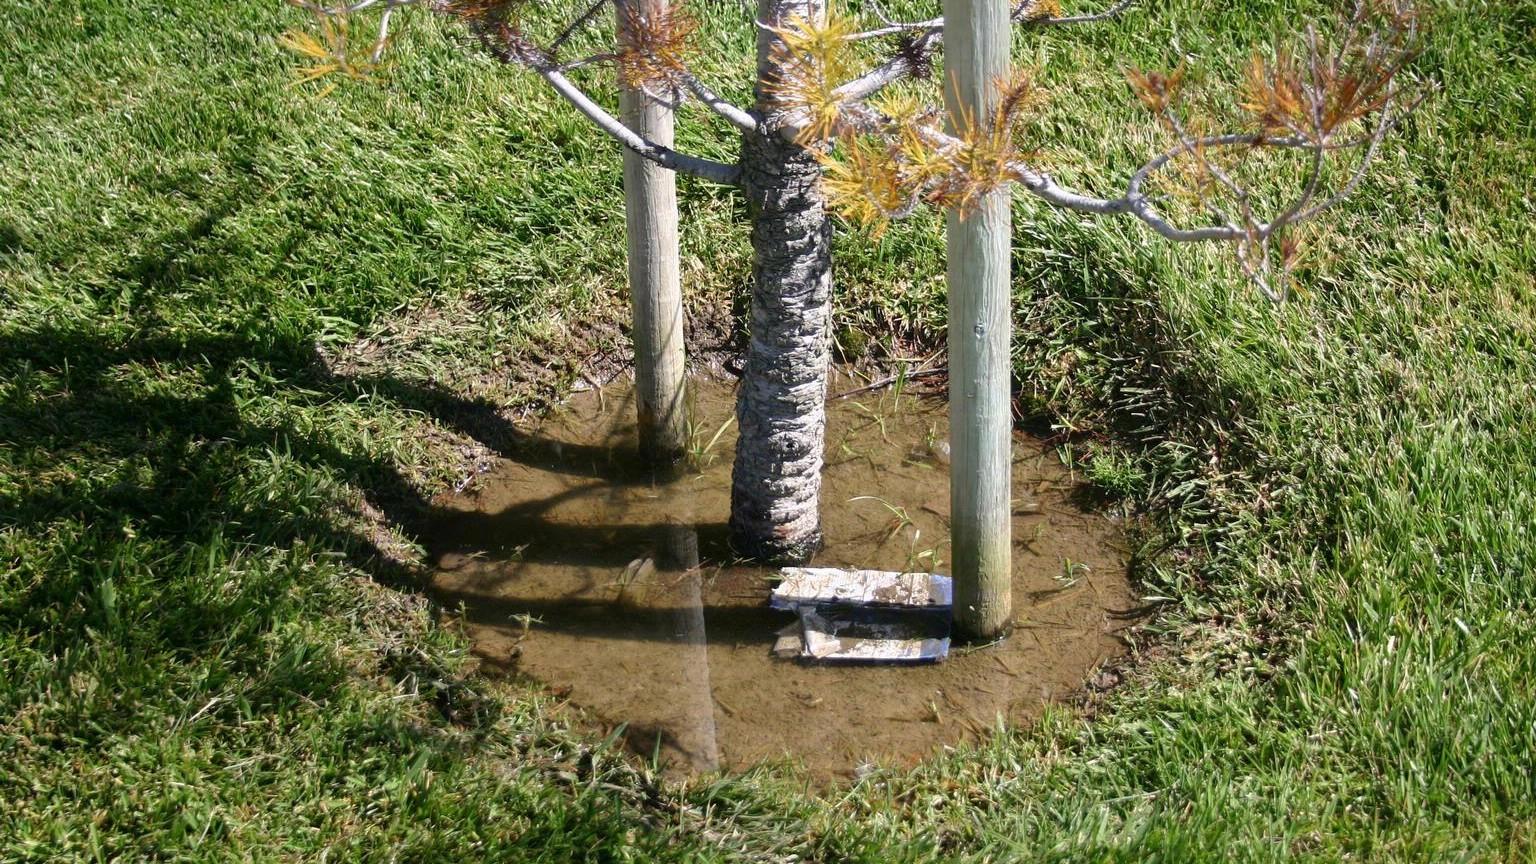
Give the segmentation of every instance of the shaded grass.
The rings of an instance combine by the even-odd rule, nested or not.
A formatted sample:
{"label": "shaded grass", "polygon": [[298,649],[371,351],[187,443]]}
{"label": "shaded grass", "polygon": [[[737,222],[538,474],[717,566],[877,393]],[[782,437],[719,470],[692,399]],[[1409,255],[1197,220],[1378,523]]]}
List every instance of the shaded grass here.
{"label": "shaded grass", "polygon": [[[808,855],[876,861],[968,856],[1057,860],[1524,860],[1536,855],[1533,588],[1536,213],[1527,187],[1536,158],[1536,8],[1530,2],[1441,4],[1423,71],[1445,83],[1322,239],[1291,305],[1266,308],[1215,250],[1170,249],[1131,225],[1106,227],[1020,202],[1015,247],[1019,403],[1032,422],[1059,429],[1114,502],[1150,518],[1135,564],[1146,595],[1161,607],[1121,688],[1091,701],[1092,720],[1069,711],[907,774],[877,773],[837,797],[806,799],[785,770],[671,791],[579,735],[537,694],[464,676],[462,648],[406,590],[417,576],[411,515],[495,444],[456,414],[458,401],[534,406],[608,345],[571,337],[582,320],[618,318],[622,229],[615,153],[532,81],[465,53],[433,25],[408,23],[385,87],[345,87],[323,100],[290,86],[272,36],[294,22],[276,5],[80,2],[13,6],[0,41],[0,171],[0,617],[0,858],[468,858],[636,860]],[[1315,2],[1178,3],[1102,28],[1021,39],[1053,95],[1037,124],[1063,180],[1111,190],[1158,140],[1106,59],[1152,66],[1187,55],[1214,76],[1232,72],[1277,23],[1324,8]],[[848,231],[838,236],[839,320],[878,345],[938,337],[944,326],[940,221],[925,214],[873,241]],[[738,293],[748,262],[740,203],[726,192],[683,182],[689,302],[720,307]],[[708,8],[708,27],[735,45],[750,34],[726,6]],[[718,130],[686,124],[686,147],[728,155]],[[746,63],[722,54],[710,70],[742,92]]]}

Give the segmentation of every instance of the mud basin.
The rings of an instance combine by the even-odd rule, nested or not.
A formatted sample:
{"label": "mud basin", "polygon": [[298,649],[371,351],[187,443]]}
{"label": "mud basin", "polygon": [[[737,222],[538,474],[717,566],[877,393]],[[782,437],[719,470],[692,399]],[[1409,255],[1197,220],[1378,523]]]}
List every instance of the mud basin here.
{"label": "mud basin", "polygon": [[[657,478],[634,458],[634,405],[627,382],[575,394],[560,408],[528,427],[525,441],[470,490],[444,502],[428,538],[437,568],[433,591],[446,609],[462,611],[462,623],[485,667],[532,677],[612,728],[624,724],[626,744],[677,772],[741,769],[764,760],[794,759],[823,780],[851,774],[865,763],[910,764],[937,749],[985,734],[999,722],[1028,723],[1049,701],[1066,699],[1123,646],[1114,635],[1133,601],[1114,523],[1071,504],[1072,480],[1052,448],[1020,435],[1014,447],[1014,566],[1015,630],[999,645],[956,650],[943,662],[921,666],[818,666],[772,656],[775,636],[795,615],[767,608],[776,570],[734,562],[726,540],[734,427],[731,383],[692,381],[695,423],[693,467],[673,478]],[[887,389],[831,400],[822,508],[826,544],[815,565],[948,573],[947,413],[941,399]],[[838,380],[834,395],[858,386]]]}

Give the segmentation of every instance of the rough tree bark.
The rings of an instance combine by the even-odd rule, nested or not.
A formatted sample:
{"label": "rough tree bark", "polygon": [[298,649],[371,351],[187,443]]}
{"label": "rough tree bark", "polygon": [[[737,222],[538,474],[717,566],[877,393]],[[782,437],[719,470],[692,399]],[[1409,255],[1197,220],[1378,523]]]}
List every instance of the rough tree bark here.
{"label": "rough tree bark", "polygon": [[[800,564],[820,547],[819,491],[823,464],[831,292],[831,227],[820,183],[823,169],[809,152],[772,131],[745,131],[741,154],[741,185],[749,202],[754,257],[747,356],[737,406],[739,436],[733,475],[731,534],[737,554],[767,562]],[[759,0],[759,21],[774,26],[796,14],[808,16],[820,13],[821,0]],[[760,26],[758,41],[758,112],[769,111],[765,86],[774,74],[773,33]]]}
{"label": "rough tree bark", "polygon": [[[950,211],[947,216],[948,337],[950,368],[951,516],[952,571],[955,587],[955,626],[963,637],[986,641],[1002,634],[1011,616],[1011,439],[1009,275],[1010,193],[1007,187],[989,192],[969,212]],[[1007,0],[945,0],[947,99],[951,118],[984,118],[994,112],[998,97],[996,82],[1006,77],[1009,63],[1009,8]]]}
{"label": "rough tree bark", "polygon": [[[626,147],[623,151],[629,285],[632,301],[639,450],[653,464],[666,465],[680,457],[687,446],[687,417],[685,395],[684,321],[681,291],[675,174]],[[623,88],[620,95],[621,119],[630,130],[667,148],[673,144],[673,110],[638,90]],[[633,0],[617,3],[619,28],[626,27],[625,5]],[[653,8],[663,7],[666,0],[644,0]]]}

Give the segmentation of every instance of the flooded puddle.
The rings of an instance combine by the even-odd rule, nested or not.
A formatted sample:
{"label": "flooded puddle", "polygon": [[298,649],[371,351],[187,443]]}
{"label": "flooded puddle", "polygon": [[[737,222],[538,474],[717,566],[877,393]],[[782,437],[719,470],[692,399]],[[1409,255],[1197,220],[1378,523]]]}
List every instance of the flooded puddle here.
{"label": "flooded puddle", "polygon": [[[702,467],[659,482],[633,457],[634,412],[628,383],[582,393],[530,428],[526,448],[504,460],[471,491],[446,501],[428,537],[437,569],[433,592],[446,608],[456,611],[486,666],[533,677],[614,728],[623,723],[627,745],[677,771],[730,770],[788,757],[823,779],[851,774],[863,763],[909,764],[943,746],[985,734],[999,718],[1024,723],[1082,686],[1096,666],[1124,650],[1113,634],[1133,601],[1113,523],[1069,504],[1071,480],[1052,450],[1027,437],[1015,438],[1014,634],[999,645],[954,651],[944,662],[920,666],[817,666],[773,656],[776,633],[796,616],[767,606],[776,570],[733,563],[726,541],[735,394],[730,383],[694,381],[697,461]],[[826,547],[814,565],[948,573],[946,410],[941,399],[887,391],[831,401],[822,506]]]}

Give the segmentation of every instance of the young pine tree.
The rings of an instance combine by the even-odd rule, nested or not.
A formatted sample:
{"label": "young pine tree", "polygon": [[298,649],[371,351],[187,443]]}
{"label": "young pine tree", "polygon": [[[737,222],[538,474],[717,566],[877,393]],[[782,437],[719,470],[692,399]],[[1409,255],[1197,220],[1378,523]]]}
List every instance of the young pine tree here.
{"label": "young pine tree", "polygon": [[[1405,70],[1417,50],[1419,23],[1403,0],[1363,0],[1334,27],[1306,25],[1294,40],[1298,46],[1257,54],[1230,113],[1196,118],[1181,98],[1184,73],[1128,73],[1133,90],[1170,136],[1168,147],[1131,174],[1120,191],[1107,197],[1065,187],[1044,171],[1034,156],[1048,144],[1032,138],[1027,111],[1040,95],[1026,75],[989,80],[959,69],[932,74],[948,30],[964,31],[966,57],[1003,21],[1016,31],[1089,24],[1126,13],[1130,0],[1088,14],[1064,15],[1053,0],[1024,0],[984,18],[985,0],[944,4],[959,20],[897,21],[876,11],[868,24],[829,8],[825,0],[758,0],[754,102],[746,107],[729,104],[691,70],[698,30],[686,7],[649,0],[599,0],[542,43],[525,24],[537,12],[522,0],[360,0],[335,8],[312,0],[289,0],[315,16],[319,33],[293,35],[290,43],[316,59],[310,74],[355,71],[378,60],[392,13],[413,5],[461,21],[493,57],[539,76],[600,131],[654,166],[738,188],[748,202],[754,255],[748,349],[738,403],[739,436],[730,517],[733,541],[742,555],[776,563],[804,560],[820,543],[818,499],[823,456],[831,284],[831,212],[876,227],[926,205],[952,210],[951,223],[991,219],[991,243],[1006,228],[1007,188],[1014,187],[1044,203],[1086,214],[1136,219],[1170,242],[1226,242],[1248,276],[1269,299],[1282,299],[1298,248],[1295,229],[1354,191],[1386,137],[1422,97]],[[620,87],[667,105],[695,102],[733,126],[741,142],[733,164],[683,154],[643,125],[622,123],[568,76],[572,68],[610,66]],[[615,50],[590,56],[568,56],[573,34],[604,19],[611,2],[620,20]],[[380,36],[357,49],[346,42],[347,22],[376,13]],[[945,111],[922,87],[930,77],[951,88]],[[974,333],[951,322],[951,354],[980,350],[960,343]],[[952,294],[967,276],[965,262],[951,261]],[[1008,384],[992,371],[983,383],[1006,398]],[[1236,123],[1230,131],[1214,131],[1216,122]]]}

